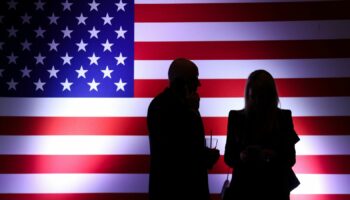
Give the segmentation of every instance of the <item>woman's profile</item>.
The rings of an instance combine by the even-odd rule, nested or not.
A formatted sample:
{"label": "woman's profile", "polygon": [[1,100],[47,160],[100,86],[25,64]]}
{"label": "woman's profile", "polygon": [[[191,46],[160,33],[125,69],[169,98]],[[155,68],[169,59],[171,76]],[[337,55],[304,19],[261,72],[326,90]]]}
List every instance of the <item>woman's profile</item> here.
{"label": "woman's profile", "polygon": [[258,70],[251,73],[248,78],[245,90],[245,107],[241,110],[231,110],[229,114],[227,139],[225,150],[225,163],[234,169],[230,186],[225,196],[225,200],[234,199],[234,200],[249,199],[270,199],[289,200],[290,192],[300,184],[291,167],[295,164],[295,145],[299,140],[299,138],[294,130],[291,111],[278,108],[279,98],[274,80],[270,73],[264,70]]}

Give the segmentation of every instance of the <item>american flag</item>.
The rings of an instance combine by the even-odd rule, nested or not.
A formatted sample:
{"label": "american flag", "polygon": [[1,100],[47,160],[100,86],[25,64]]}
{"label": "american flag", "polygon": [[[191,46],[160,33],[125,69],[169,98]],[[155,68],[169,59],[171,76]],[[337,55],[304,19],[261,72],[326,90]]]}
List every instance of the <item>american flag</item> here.
{"label": "american flag", "polygon": [[[302,184],[292,192],[292,200],[350,200],[350,3],[346,1],[255,0],[138,0],[134,2],[126,0],[36,0],[5,0],[0,2],[0,107],[0,199],[18,200],[23,199],[77,200],[94,199],[147,199],[149,162],[149,149],[146,122],[146,110],[152,98],[166,87],[168,66],[174,58],[185,57],[193,60],[199,67],[201,83],[201,112],[207,133],[212,130],[222,154],[224,150],[228,111],[232,109],[241,109],[243,105],[244,85],[249,73],[256,69],[266,69],[275,77],[281,101],[281,107],[292,110],[295,128],[301,139],[297,146],[297,163],[294,169]],[[221,157],[219,162],[209,174],[210,190],[214,198],[218,197],[228,169]]]}

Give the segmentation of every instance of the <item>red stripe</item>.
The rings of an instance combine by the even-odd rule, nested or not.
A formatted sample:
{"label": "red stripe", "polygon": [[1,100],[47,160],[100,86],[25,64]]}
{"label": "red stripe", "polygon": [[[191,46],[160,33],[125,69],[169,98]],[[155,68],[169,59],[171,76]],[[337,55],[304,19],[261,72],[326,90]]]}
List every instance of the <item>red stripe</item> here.
{"label": "red stripe", "polygon": [[[350,174],[350,156],[297,156],[297,160],[295,165],[293,168],[296,173],[301,174]],[[208,172],[212,173],[228,173],[229,168],[224,162],[224,158],[225,157],[221,156],[218,162],[213,169]]]}
{"label": "red stripe", "polygon": [[[63,155],[57,155],[53,156],[39,155],[0,155],[0,173],[6,174],[13,173],[149,173],[149,155]],[[350,156],[297,156],[297,162],[294,168],[295,173],[314,174],[350,174]],[[214,174],[224,174],[228,172],[228,168],[224,162],[223,156],[221,156],[218,162],[209,173]]]}
{"label": "red stripe", "polygon": [[135,42],[135,60],[172,60],[176,58],[183,57],[195,60],[214,60],[237,59],[281,59],[304,58],[335,58],[350,57],[350,40],[343,39],[345,40],[306,40],[284,41],[234,41],[212,42]]}
{"label": "red stripe", "polygon": [[57,155],[53,156],[39,155],[0,155],[0,173],[149,173],[149,156],[137,155],[67,155]]}
{"label": "red stripe", "polygon": [[[0,117],[0,135],[148,135],[147,126],[145,117]],[[293,117],[294,126],[296,131],[299,135],[346,135],[350,133],[350,117],[337,117]],[[227,130],[227,117],[202,117],[207,134],[211,129],[214,135],[225,135]]]}
{"label": "red stripe", "polygon": [[337,135],[348,135],[350,132],[350,117],[293,117],[294,128],[299,135],[326,135],[330,134]]}
{"label": "red stripe", "polygon": [[341,195],[331,194],[324,194],[314,195],[310,194],[312,195],[291,195],[291,200],[348,200],[350,199],[350,195],[345,194]]}
{"label": "red stripe", "polygon": [[[300,135],[348,135],[350,132],[350,117],[341,117],[293,117],[293,122],[295,131]],[[203,121],[205,128],[205,132],[208,133],[212,130],[214,135],[226,135],[227,131],[227,117],[203,117]]]}
{"label": "red stripe", "polygon": [[[293,168],[296,173],[301,174],[350,174],[350,156],[297,156],[297,160],[295,165]],[[223,156],[221,156],[218,162],[213,169],[208,172],[212,173],[227,173],[229,169],[224,162]]]}
{"label": "red stripe", "polygon": [[[26,200],[30,199],[37,200],[148,200],[148,195],[143,193],[142,194],[130,193],[98,193],[100,194],[92,193],[87,194],[0,194],[0,199],[11,200]],[[350,195],[334,195],[330,194],[314,195],[295,195],[291,194],[291,200],[350,200]],[[212,194],[211,196],[213,200],[220,200],[220,194]]]}
{"label": "red stripe", "polygon": [[52,193],[54,194],[0,194],[0,199],[9,200],[63,200],[148,200],[148,196],[147,194],[125,193],[92,193],[82,194],[84,193],[78,194],[58,194]]}
{"label": "red stripe", "polygon": [[[297,78],[293,79],[275,79],[280,97],[304,97],[327,96],[350,96],[350,78]],[[205,79],[201,81],[201,87],[199,87],[199,93],[201,97],[243,97],[246,81],[246,79]],[[137,97],[154,97],[166,88],[168,84],[168,80],[135,80],[134,85],[135,85],[134,94]]]}
{"label": "red stripe", "polygon": [[288,20],[292,21],[297,20],[313,20],[350,19],[350,13],[347,11],[350,5],[349,2],[291,2],[287,3],[249,3],[213,4],[173,4],[169,5],[165,4],[135,4],[135,21],[138,22],[216,22],[241,21],[279,21]]}
{"label": "red stripe", "polygon": [[[87,194],[0,194],[0,199],[9,200],[26,200],[30,199],[37,200],[148,200],[148,195],[143,193],[142,194],[130,193],[97,193],[99,194],[93,193]],[[291,200],[350,200],[350,195],[342,194],[344,195],[321,194],[323,195],[291,195]],[[220,200],[220,194],[212,194],[211,196],[213,200]]]}
{"label": "red stripe", "polygon": [[297,161],[294,167],[294,171],[298,173],[311,174],[309,173],[316,174],[349,174],[350,172],[350,156],[335,156],[337,155],[331,156],[324,156],[321,155],[317,156],[297,156]]}
{"label": "red stripe", "polygon": [[122,134],[129,135],[144,135],[147,133],[146,120],[144,117],[0,117],[0,135],[15,135],[19,134],[24,135],[91,135],[118,135]]}

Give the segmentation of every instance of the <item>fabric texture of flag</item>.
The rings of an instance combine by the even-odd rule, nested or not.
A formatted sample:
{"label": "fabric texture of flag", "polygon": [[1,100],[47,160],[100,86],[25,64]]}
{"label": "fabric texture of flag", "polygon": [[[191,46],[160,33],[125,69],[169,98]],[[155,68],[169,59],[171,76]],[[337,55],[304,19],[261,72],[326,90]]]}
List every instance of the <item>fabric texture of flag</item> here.
{"label": "fabric texture of flag", "polygon": [[[167,86],[167,70],[173,58],[184,57],[193,60],[199,67],[201,105],[200,110],[207,134],[212,130],[222,156],[226,138],[227,117],[230,109],[242,109],[245,83],[249,74],[256,69],[265,69],[275,77],[281,102],[281,107],[292,111],[295,129],[301,139],[297,146],[297,162],[294,169],[302,185],[292,192],[291,200],[346,200],[350,198],[350,16],[348,1],[259,0],[133,0],[60,0],[56,1],[40,0],[7,0],[0,3],[0,199],[14,200],[31,199],[41,200],[132,199],[147,200],[149,161],[149,148],[146,121],[147,108],[152,98]],[[218,163],[209,173],[210,190],[214,198],[218,198],[228,170],[221,155]]]}

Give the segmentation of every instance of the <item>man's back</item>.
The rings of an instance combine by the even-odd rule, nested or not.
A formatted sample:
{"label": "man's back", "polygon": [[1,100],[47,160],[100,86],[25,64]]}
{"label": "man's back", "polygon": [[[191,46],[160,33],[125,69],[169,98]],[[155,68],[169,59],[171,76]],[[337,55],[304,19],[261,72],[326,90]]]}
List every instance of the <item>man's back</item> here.
{"label": "man's back", "polygon": [[168,88],[153,100],[149,107],[147,119],[149,133],[151,152],[150,186],[150,199],[167,199],[193,197],[197,199],[207,199],[209,194],[208,189],[207,170],[205,160],[205,142],[202,122],[198,111],[192,110],[183,102]]}

